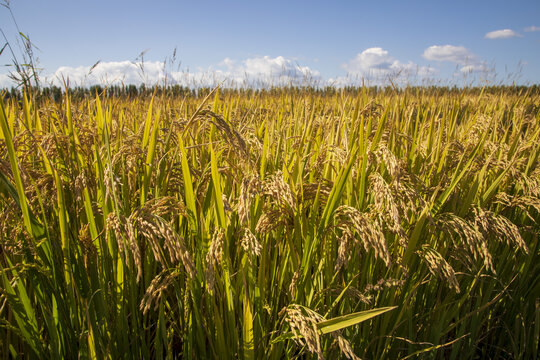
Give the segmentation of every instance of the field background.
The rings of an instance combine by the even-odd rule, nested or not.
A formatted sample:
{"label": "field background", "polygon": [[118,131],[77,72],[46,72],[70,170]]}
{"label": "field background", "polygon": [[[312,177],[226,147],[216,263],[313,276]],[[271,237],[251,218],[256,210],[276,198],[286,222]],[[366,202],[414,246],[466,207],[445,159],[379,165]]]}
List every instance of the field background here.
{"label": "field background", "polygon": [[539,356],[540,328],[540,165],[540,94],[537,88],[496,87],[487,89],[393,88],[222,90],[176,93],[163,90],[131,96],[127,93],[55,94],[4,97],[0,114],[0,349],[1,358],[236,358],[255,359],[359,357],[369,359],[419,357],[442,359],[491,358],[533,359]]}

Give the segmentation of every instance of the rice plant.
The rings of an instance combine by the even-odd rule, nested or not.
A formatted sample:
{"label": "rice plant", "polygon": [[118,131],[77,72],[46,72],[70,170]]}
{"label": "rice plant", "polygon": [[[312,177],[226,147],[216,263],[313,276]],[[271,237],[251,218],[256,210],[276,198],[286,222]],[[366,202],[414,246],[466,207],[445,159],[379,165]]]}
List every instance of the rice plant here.
{"label": "rice plant", "polygon": [[60,102],[30,94],[0,100],[0,353],[3,358],[233,358],[256,359],[309,358],[390,359],[424,357],[437,359],[494,358],[530,359],[539,357],[540,329],[540,164],[540,95],[530,89],[517,93],[500,88],[489,91],[421,89],[371,91],[367,88],[319,91],[293,88],[263,91],[219,90],[173,96],[166,91],[138,97],[94,96],[70,100],[69,90]]}

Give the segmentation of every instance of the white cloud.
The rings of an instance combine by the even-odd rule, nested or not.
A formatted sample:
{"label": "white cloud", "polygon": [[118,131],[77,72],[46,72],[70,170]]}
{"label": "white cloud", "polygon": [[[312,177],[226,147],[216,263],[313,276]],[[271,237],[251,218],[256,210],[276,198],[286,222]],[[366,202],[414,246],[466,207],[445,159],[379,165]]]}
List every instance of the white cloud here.
{"label": "white cloud", "polygon": [[53,73],[42,75],[42,83],[63,87],[64,81],[69,80],[70,86],[115,85],[144,83],[150,86],[159,83],[176,84],[192,87],[210,87],[220,83],[227,87],[252,87],[318,85],[330,85],[341,86],[362,84],[363,79],[372,84],[387,83],[389,78],[396,84],[416,83],[436,73],[435,69],[418,65],[411,62],[403,63],[389,55],[388,51],[381,48],[371,48],[365,50],[342,67],[349,73],[345,76],[331,79],[323,79],[318,71],[299,64],[293,59],[280,56],[275,57],[261,56],[238,60],[226,58],[216,65],[205,68],[198,68],[194,70],[172,71],[165,67],[162,62],[147,61],[143,63],[126,61],[110,62],[101,62],[94,66],[60,67]]}
{"label": "white cloud", "polygon": [[522,35],[510,29],[501,29],[503,30],[498,30],[490,32],[488,32],[485,36],[486,39],[502,39],[516,37],[521,37]]}
{"label": "white cloud", "polygon": [[301,66],[291,59],[280,56],[274,58],[267,56],[246,59],[240,62],[227,58],[215,66],[205,69],[199,68],[194,71],[168,71],[162,62],[132,62],[128,61],[114,62],[102,62],[93,67],[89,66],[71,67],[64,66],[59,68],[53,73],[44,77],[45,83],[62,86],[64,79],[69,79],[70,85],[80,86],[126,84],[137,84],[144,83],[148,85],[163,83],[167,78],[167,83],[194,87],[205,86],[213,86],[223,82],[227,86],[235,87],[247,85],[256,86],[303,85],[307,82],[320,80],[320,73],[305,66]]}
{"label": "white cloud", "polygon": [[[141,67],[142,63],[133,63],[129,61],[122,61],[120,62],[105,62],[99,63],[95,66],[82,66],[76,67],[62,66],[52,73],[44,73],[40,75],[40,83],[45,86],[52,85],[63,87],[65,81],[69,81],[70,86],[114,85],[147,83],[148,84],[157,83],[164,80],[165,76],[163,65],[161,62],[145,62],[143,68]],[[8,76],[8,74],[0,74],[0,88],[8,88],[16,85]]]}
{"label": "white cloud", "polygon": [[427,48],[422,55],[425,59],[434,61],[443,62],[441,61],[457,63],[461,65],[465,65],[475,60],[476,56],[463,46],[444,45],[440,46],[439,45],[435,45]]}
{"label": "white cloud", "polygon": [[0,89],[5,88],[9,88],[13,86],[14,85],[12,81],[9,77],[8,74],[0,74]]}
{"label": "white cloud", "polygon": [[464,74],[468,74],[478,72],[487,72],[489,69],[486,64],[482,62],[483,63],[479,63],[468,65],[462,66],[459,70],[460,72]]}
{"label": "white cloud", "polygon": [[440,62],[448,62],[456,64],[460,66],[458,73],[465,74],[484,72],[488,71],[487,63],[463,46],[445,45],[435,45],[427,48],[422,55],[425,59]]}
{"label": "white cloud", "polygon": [[525,27],[524,31],[529,32],[535,32],[540,31],[540,27],[536,26],[530,26],[526,28]]}
{"label": "white cloud", "polygon": [[320,80],[320,73],[305,66],[301,66],[291,59],[280,56],[273,58],[268,56],[249,58],[243,61],[239,65],[236,61],[226,58],[221,64],[225,69],[218,69],[223,77],[239,85],[246,83],[257,83],[267,85],[280,85],[295,84],[300,85],[306,82]]}
{"label": "white cloud", "polygon": [[373,48],[369,48],[360,53],[352,60],[347,64],[343,66],[349,73],[359,73],[368,72],[374,70],[384,71],[385,70],[389,70],[395,61],[392,57],[388,55],[388,51],[384,50],[378,46]]}
{"label": "white cloud", "polygon": [[53,74],[47,75],[43,78],[45,83],[51,83],[58,86],[62,86],[64,80],[69,80],[70,85],[83,86],[88,86],[100,84],[103,85],[126,84],[138,84],[144,82],[158,82],[164,79],[165,74],[162,62],[136,62],[124,61],[114,62],[104,62],[98,63],[95,67],[89,66],[70,67],[66,66],[59,67]]}
{"label": "white cloud", "polygon": [[348,72],[348,76],[329,80],[341,83],[351,82],[353,78],[360,79],[358,78],[382,81],[389,78],[393,80],[406,81],[413,76],[418,76],[423,77],[435,73],[434,69],[427,67],[419,66],[413,62],[403,63],[388,54],[389,52],[379,47],[375,47],[367,49],[360,53],[353,59],[347,63],[341,66]]}

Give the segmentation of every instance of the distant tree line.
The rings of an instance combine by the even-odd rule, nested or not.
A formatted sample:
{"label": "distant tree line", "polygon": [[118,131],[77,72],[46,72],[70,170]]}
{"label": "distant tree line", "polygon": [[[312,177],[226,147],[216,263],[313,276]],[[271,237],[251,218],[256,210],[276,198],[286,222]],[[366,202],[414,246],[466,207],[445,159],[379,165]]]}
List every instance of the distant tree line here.
{"label": "distant tree line", "polygon": [[[151,96],[155,93],[157,95],[164,95],[176,97],[187,96],[196,96],[198,91],[179,85],[148,87],[142,84],[138,86],[134,85],[119,86],[121,85],[104,86],[98,85],[87,87],[73,87],[69,88],[69,96],[73,99],[78,99],[91,98],[97,95],[106,98],[129,98],[143,96]],[[57,86],[47,86],[49,87],[32,88],[32,93],[38,101],[42,99],[50,99],[56,102],[61,102],[66,91],[65,89]],[[9,90],[5,89],[0,91],[4,99],[10,99],[12,98],[22,100],[23,89],[13,87]]]}
{"label": "distant tree line", "polygon": [[[69,96],[75,100],[94,97],[98,95],[103,98],[123,98],[146,97],[153,95],[171,97],[205,97],[213,88],[192,88],[180,85],[158,86],[150,87],[142,84],[138,86],[134,85],[119,86],[121,85],[104,86],[98,85],[87,87],[77,87],[69,88]],[[530,86],[516,86],[504,85],[484,87],[469,87],[463,88],[456,86],[423,86],[411,87],[373,86],[365,87],[363,91],[367,92],[369,97],[379,93],[387,94],[408,92],[421,92],[440,95],[466,94],[477,95],[481,93],[488,94],[540,95],[540,84],[535,84]],[[253,95],[269,95],[274,96],[286,93],[290,95],[309,94],[321,96],[332,96],[338,93],[346,95],[354,95],[362,91],[362,86],[351,86],[339,87],[329,86],[325,87],[304,86],[300,87],[241,88],[233,89],[225,88],[219,90],[223,95],[232,94]],[[66,89],[56,86],[32,88],[32,94],[36,101],[48,99],[57,102],[62,102]],[[0,89],[0,95],[5,100],[11,99],[22,100],[23,89],[13,87],[9,89]]]}

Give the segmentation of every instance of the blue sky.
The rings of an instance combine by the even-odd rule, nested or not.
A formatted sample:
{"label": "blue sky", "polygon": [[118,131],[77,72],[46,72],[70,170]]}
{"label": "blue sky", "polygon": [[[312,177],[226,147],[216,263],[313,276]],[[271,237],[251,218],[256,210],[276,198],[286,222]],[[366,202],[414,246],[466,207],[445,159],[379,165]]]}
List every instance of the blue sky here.
{"label": "blue sky", "polygon": [[[59,84],[62,75],[77,85],[120,82],[133,83],[161,81],[166,73],[170,82],[187,83],[226,81],[239,83],[246,77],[252,81],[287,82],[308,78],[323,84],[346,84],[364,78],[373,83],[391,80],[400,83],[459,84],[476,82],[538,84],[540,78],[540,1],[369,1],[159,1],[47,1],[11,0],[9,4],[20,28],[39,49],[37,53],[43,81]],[[8,10],[0,7],[0,27],[12,45],[16,44],[16,33]],[[0,86],[6,86],[9,67],[0,68]],[[11,55],[6,49],[0,57],[0,65],[11,63]],[[175,65],[163,67],[163,61],[171,56],[177,48]],[[144,74],[140,69],[138,55],[144,50]],[[90,67],[99,60],[100,64],[90,72]]]}

